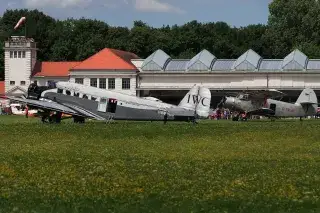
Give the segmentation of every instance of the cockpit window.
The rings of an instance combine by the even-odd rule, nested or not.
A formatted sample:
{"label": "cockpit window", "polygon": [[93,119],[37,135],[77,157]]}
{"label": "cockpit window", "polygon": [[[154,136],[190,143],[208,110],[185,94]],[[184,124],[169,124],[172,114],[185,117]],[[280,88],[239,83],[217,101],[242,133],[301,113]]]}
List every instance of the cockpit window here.
{"label": "cockpit window", "polygon": [[56,88],[56,83],[53,81],[48,81],[48,87],[51,89]]}
{"label": "cockpit window", "polygon": [[247,94],[240,94],[236,97],[239,99],[244,100],[248,100],[249,99],[249,95]]}

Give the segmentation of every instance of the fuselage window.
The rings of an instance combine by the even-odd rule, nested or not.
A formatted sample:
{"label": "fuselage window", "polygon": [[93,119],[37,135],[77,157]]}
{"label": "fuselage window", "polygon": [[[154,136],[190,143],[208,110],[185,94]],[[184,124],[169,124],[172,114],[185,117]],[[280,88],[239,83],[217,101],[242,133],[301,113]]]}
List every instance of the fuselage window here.
{"label": "fuselage window", "polygon": [[66,95],[71,95],[71,92],[68,90],[66,90]]}
{"label": "fuselage window", "polygon": [[62,89],[58,89],[57,92],[58,93],[62,94],[63,92],[63,90]]}

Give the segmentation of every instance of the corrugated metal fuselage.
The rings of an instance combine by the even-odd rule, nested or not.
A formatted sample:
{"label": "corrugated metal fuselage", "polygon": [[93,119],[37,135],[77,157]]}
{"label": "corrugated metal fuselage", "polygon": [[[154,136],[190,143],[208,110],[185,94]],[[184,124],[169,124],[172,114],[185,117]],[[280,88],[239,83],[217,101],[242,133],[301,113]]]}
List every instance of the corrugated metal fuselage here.
{"label": "corrugated metal fuselage", "polygon": [[[131,103],[121,100],[117,100],[116,103],[111,103],[101,104],[99,101],[86,99],[54,92],[46,92],[43,97],[48,99],[53,100],[61,104],[71,104],[82,108],[86,110],[96,114],[106,119],[107,120],[111,118],[115,120],[138,120],[142,121],[146,120],[151,121],[161,121],[165,120],[165,112],[155,107],[142,106],[137,103]],[[167,120],[188,121],[193,120],[194,116],[194,111],[190,110],[186,110],[180,111],[177,107],[173,107],[171,110],[178,112],[176,113],[170,113],[170,108],[167,116]]]}

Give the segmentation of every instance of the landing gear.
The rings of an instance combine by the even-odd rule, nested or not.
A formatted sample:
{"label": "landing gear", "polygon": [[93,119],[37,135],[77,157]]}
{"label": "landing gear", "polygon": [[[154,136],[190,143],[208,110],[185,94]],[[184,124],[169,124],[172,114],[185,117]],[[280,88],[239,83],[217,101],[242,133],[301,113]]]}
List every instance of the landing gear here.
{"label": "landing gear", "polygon": [[164,118],[164,124],[166,124],[167,123],[167,119],[168,117],[167,113],[165,113]]}
{"label": "landing gear", "polygon": [[60,112],[55,112],[51,113],[50,111],[45,111],[41,113],[40,112],[41,121],[44,123],[61,123],[62,117],[62,113]]}
{"label": "landing gear", "polygon": [[77,116],[73,116],[74,123],[85,123],[85,118],[83,117]]}

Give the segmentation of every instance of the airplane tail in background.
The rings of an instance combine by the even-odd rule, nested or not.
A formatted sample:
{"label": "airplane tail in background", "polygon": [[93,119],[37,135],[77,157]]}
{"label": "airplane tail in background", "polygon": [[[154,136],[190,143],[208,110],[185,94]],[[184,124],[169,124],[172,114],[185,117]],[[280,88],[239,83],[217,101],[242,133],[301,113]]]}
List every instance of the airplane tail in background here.
{"label": "airplane tail in background", "polygon": [[312,89],[308,88],[302,91],[296,102],[296,103],[301,104],[305,112],[305,114],[311,116],[316,114],[317,113],[318,103],[317,97],[315,93]]}
{"label": "airplane tail in background", "polygon": [[297,103],[304,105],[309,105],[318,104],[318,102],[317,97],[315,93],[312,89],[308,88],[307,88],[303,90],[298,98],[296,102]]}
{"label": "airplane tail in background", "polygon": [[208,117],[210,109],[211,98],[211,94],[210,89],[199,86],[194,85],[190,90],[184,97],[181,101],[178,106],[185,109],[194,110],[197,115],[201,117]]}

